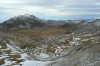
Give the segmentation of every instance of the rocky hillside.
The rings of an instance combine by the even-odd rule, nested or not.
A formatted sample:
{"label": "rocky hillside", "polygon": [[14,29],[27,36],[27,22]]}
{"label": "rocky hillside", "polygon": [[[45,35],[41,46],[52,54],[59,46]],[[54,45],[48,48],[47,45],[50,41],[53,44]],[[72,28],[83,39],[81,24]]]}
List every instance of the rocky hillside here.
{"label": "rocky hillside", "polygon": [[99,30],[100,26],[100,20],[98,19],[97,19],[93,21],[88,23],[82,22],[81,22],[75,27],[78,27],[77,30],[75,30],[72,34],[74,37],[75,44],[77,44],[76,48],[75,46],[73,53],[71,50],[69,53],[53,62],[53,63],[48,64],[47,66],[68,66],[66,65],[71,66],[100,66],[100,59],[98,58],[100,58],[99,54],[100,56],[100,51],[99,51],[100,49],[99,50],[100,45],[100,28]]}

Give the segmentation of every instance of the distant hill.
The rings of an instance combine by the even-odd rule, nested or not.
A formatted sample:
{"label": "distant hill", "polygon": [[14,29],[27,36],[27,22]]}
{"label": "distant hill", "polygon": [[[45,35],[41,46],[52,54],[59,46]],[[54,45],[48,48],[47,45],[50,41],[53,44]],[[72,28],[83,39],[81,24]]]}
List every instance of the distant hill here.
{"label": "distant hill", "polygon": [[30,28],[37,27],[41,27],[45,26],[46,20],[43,20],[38,18],[33,15],[22,15],[15,17],[8,20],[2,23],[1,26],[3,26],[9,28],[16,28],[14,29],[21,28]]}

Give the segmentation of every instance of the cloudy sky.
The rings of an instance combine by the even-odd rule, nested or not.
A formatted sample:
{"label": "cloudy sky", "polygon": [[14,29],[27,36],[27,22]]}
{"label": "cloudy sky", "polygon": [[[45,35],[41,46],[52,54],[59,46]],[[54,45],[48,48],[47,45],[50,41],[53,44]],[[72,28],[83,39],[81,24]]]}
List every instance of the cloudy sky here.
{"label": "cloudy sky", "polygon": [[2,22],[12,17],[20,15],[29,14],[34,15],[40,18],[45,19],[49,19],[62,20],[75,19],[79,19],[94,18],[99,18],[100,14],[100,0],[0,0],[0,22]]}

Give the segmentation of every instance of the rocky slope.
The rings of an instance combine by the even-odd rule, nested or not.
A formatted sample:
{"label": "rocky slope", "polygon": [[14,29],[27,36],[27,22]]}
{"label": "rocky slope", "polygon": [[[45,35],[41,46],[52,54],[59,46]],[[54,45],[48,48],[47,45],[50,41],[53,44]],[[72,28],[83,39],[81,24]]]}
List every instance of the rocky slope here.
{"label": "rocky slope", "polygon": [[[97,20],[97,19],[89,23],[79,23],[78,28],[80,25],[80,28],[74,32],[73,31],[73,35],[76,39],[73,40],[77,43],[77,45],[74,50],[72,53],[72,51],[68,54],[67,54],[61,58],[59,59],[58,59],[52,63],[47,65],[48,66],[100,66],[100,58],[99,54],[100,56],[100,50],[99,52],[100,48],[99,50],[100,44],[100,29],[99,29],[100,27],[99,22],[100,24],[100,20]],[[79,46],[81,47],[78,47]]]}

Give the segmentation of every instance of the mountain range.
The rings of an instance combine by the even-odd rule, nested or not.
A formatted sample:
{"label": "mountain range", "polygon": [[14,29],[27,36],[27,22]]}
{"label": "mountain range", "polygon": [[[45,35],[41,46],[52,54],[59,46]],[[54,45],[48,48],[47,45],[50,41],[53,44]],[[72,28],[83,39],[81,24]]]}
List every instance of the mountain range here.
{"label": "mountain range", "polygon": [[[73,24],[73,23],[76,23],[77,24],[77,23],[86,22],[85,20],[58,20],[58,21],[57,20],[44,20],[44,19],[40,19],[37,17],[33,15],[28,15],[27,13],[26,15],[19,15],[19,16],[14,17],[2,23],[1,23],[1,25],[8,28],[14,28],[17,29],[17,28],[33,28],[33,27],[44,27],[47,25],[48,26],[51,25],[51,24],[55,26],[54,24],[58,25],[58,24],[61,24],[65,26],[66,24],[70,23],[71,24],[72,23]],[[65,24],[65,25],[64,24]]]}

